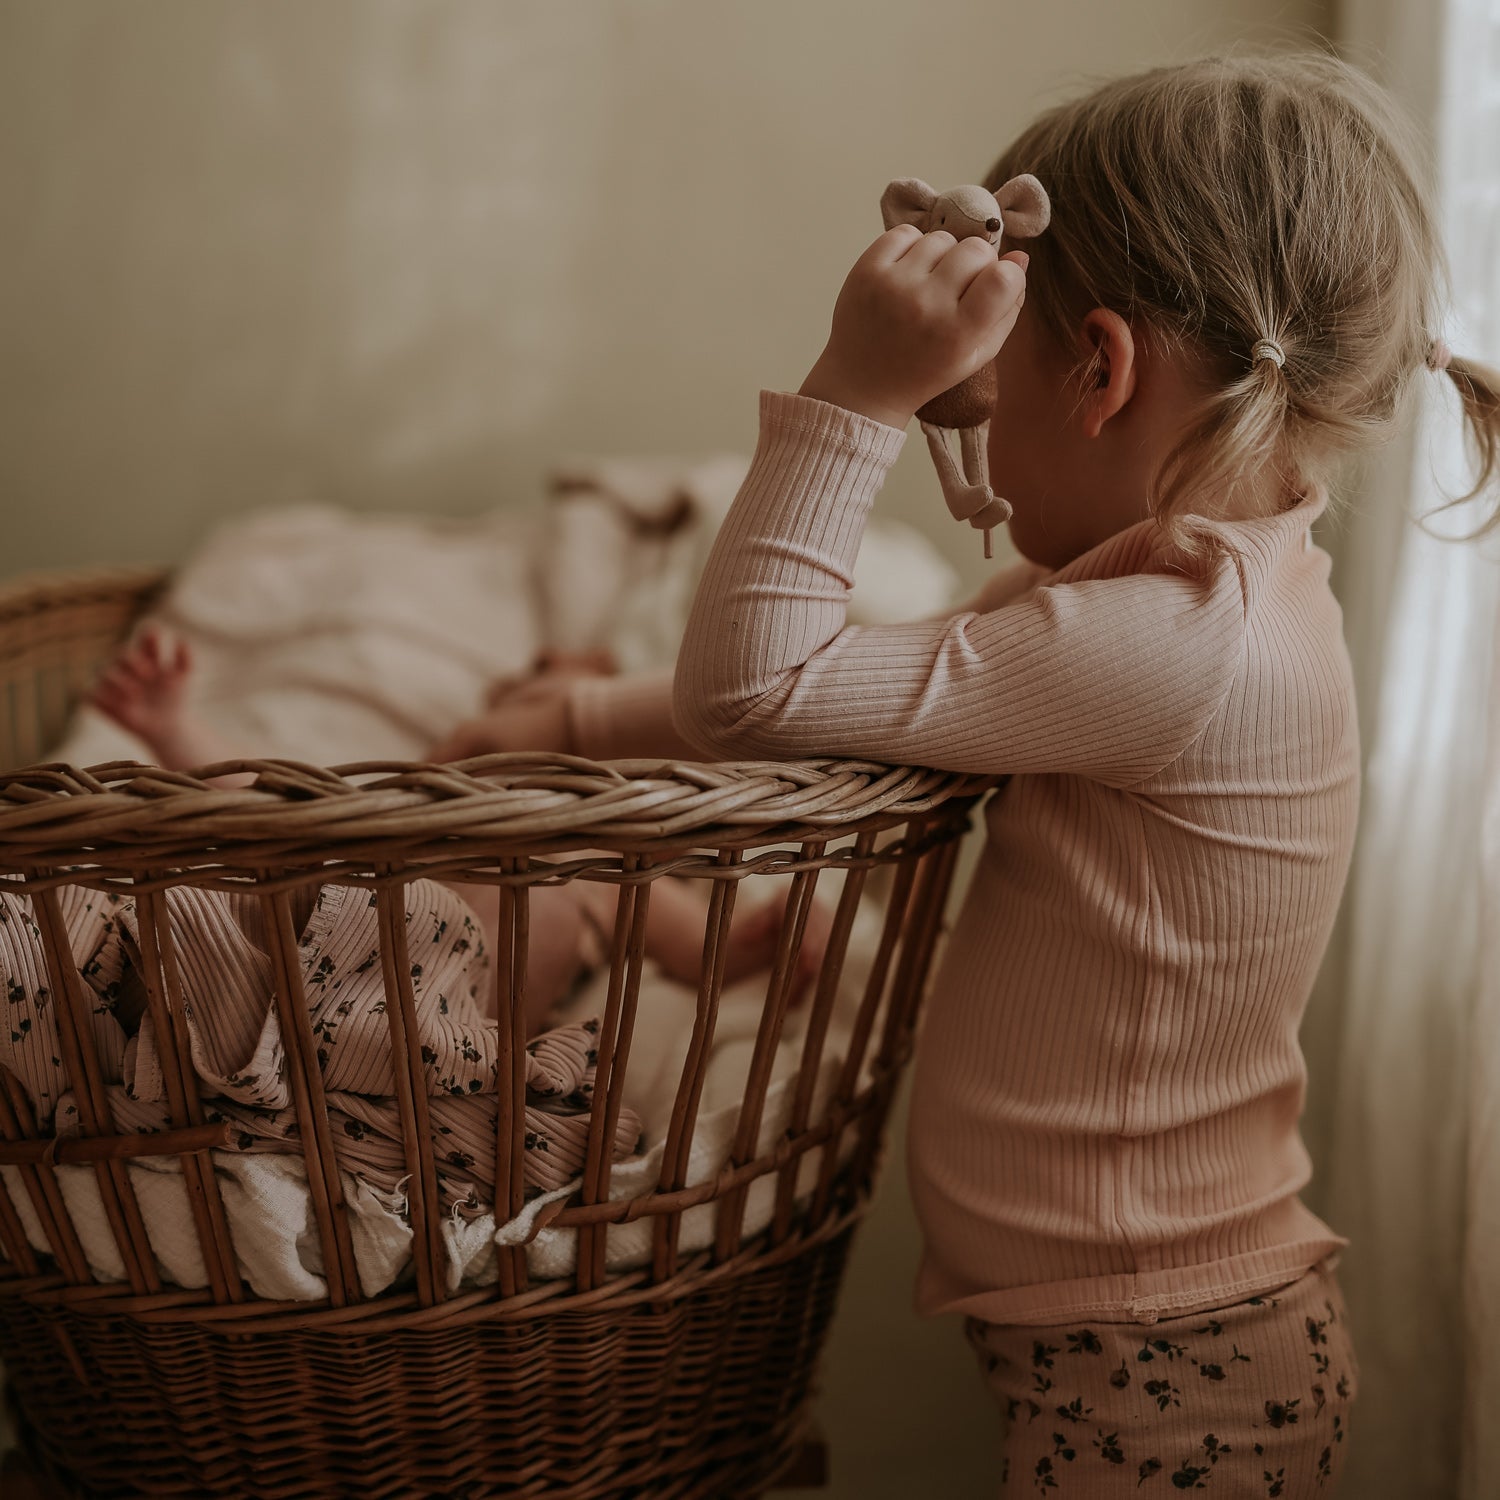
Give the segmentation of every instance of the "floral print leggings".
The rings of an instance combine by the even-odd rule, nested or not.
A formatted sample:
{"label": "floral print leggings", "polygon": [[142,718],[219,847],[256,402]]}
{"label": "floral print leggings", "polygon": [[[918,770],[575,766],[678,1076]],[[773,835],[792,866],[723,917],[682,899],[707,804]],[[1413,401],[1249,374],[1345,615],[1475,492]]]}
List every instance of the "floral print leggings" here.
{"label": "floral print leggings", "polygon": [[1033,1327],[992,1325],[970,1318],[966,1329],[1008,1428],[1000,1492],[1006,1498],[1040,1494],[1088,1500],[1206,1490],[1239,1500],[1295,1500],[1332,1495],[1340,1472],[1358,1375],[1340,1290],[1327,1261],[1291,1284],[1228,1307],[1143,1324],[1091,1323]]}

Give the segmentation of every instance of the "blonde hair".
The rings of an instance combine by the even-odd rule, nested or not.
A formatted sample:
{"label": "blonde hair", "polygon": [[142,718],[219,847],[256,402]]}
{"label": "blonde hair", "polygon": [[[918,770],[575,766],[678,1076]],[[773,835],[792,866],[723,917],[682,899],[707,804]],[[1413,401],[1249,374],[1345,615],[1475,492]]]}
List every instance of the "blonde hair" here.
{"label": "blonde hair", "polygon": [[[1061,348],[1074,350],[1080,316],[1097,305],[1125,316],[1136,333],[1197,363],[1209,393],[1157,475],[1151,509],[1188,551],[1200,550],[1190,520],[1251,514],[1246,481],[1270,466],[1295,487],[1328,482],[1335,461],[1388,435],[1409,377],[1433,362],[1446,272],[1413,136],[1382,89],[1352,67],[1321,53],[1208,58],[1123,78],[1044,114],[1007,149],[986,179],[992,189],[1023,170],[1039,176],[1052,198],[1053,223],[1029,249],[1028,296]],[[1478,453],[1475,496],[1500,474],[1500,376],[1456,356],[1447,365]],[[1076,373],[1090,380],[1093,361],[1084,360]]]}

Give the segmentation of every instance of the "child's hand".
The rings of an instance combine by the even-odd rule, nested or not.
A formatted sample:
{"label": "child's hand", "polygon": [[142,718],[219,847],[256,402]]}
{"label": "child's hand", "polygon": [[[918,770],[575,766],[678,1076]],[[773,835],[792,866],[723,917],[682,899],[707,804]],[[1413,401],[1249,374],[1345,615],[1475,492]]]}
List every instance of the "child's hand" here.
{"label": "child's hand", "polygon": [[463,722],[427,751],[426,759],[433,763],[451,762],[487,754],[526,750],[575,753],[569,698],[573,679],[613,675],[618,669],[611,653],[604,649],[580,653],[541,652],[531,673],[497,680],[486,694],[487,713]]}
{"label": "child's hand", "polygon": [[998,353],[1024,302],[1026,254],[1017,250],[997,259],[994,247],[981,237],[958,240],[944,230],[924,234],[912,225],[899,225],[880,236],[855,263],[837,299],[829,341],[800,392],[902,429],[923,404],[969,377]]}
{"label": "child's hand", "polygon": [[564,677],[541,677],[509,691],[487,713],[462,723],[426,752],[425,758],[434,764],[457,761],[492,753],[529,750],[571,753],[573,748],[569,704],[569,680]]}
{"label": "child's hand", "polygon": [[427,751],[426,760],[435,763],[451,762],[487,754],[526,750],[575,753],[569,701],[573,679],[613,675],[618,669],[611,653],[604,649],[580,653],[541,652],[531,672],[495,681],[486,695],[486,713],[462,723]]}

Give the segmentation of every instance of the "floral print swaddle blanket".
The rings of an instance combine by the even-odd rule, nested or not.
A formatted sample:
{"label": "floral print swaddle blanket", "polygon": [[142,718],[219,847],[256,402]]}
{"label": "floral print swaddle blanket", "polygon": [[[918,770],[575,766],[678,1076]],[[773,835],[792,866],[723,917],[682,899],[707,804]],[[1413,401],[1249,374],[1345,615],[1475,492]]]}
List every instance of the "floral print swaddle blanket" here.
{"label": "floral print swaddle blanket", "polygon": [[[164,893],[191,1054],[208,1117],[232,1124],[232,1150],[301,1155],[300,1133],[287,1076],[264,905],[259,895],[180,886]],[[477,920],[465,902],[445,885],[419,879],[404,887],[405,927],[417,1029],[427,1086],[441,1201],[445,1211],[473,1219],[488,1210],[494,1196],[499,1024],[486,1010],[492,971]],[[375,896],[362,888],[325,883],[319,890],[298,942],[297,954],[339,1167],[384,1192],[397,1193],[407,1175],[392,1065]],[[82,979],[114,1124],[123,1133],[162,1131],[171,1126],[154,1022],[139,1004],[139,930],[133,898],[72,886],[57,891],[64,927]],[[0,892],[0,1066],[21,1083],[40,1129],[75,1134],[81,1123],[58,1037],[57,998],[52,994],[40,931],[29,898]],[[526,1048],[524,1188],[528,1199],[565,1185],[582,1169],[591,1119],[598,1022],[590,1020],[541,1033]],[[640,1148],[640,1119],[625,1107],[611,1142],[612,1160],[627,1158]]]}

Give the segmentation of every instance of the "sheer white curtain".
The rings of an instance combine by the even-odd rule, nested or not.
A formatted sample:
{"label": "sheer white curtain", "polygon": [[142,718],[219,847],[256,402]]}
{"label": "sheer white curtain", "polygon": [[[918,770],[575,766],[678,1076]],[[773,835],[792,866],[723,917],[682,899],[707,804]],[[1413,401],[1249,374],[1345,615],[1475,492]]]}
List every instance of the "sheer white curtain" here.
{"label": "sheer white curtain", "polygon": [[[1430,519],[1426,531],[1412,521],[1467,487],[1468,461],[1457,400],[1447,379],[1422,376],[1406,438],[1385,453],[1350,497],[1355,511],[1330,542],[1361,690],[1366,757],[1365,806],[1342,928],[1308,1036],[1313,1091],[1324,1095],[1318,1205],[1353,1242],[1341,1268],[1363,1372],[1343,1493],[1366,1500],[1493,1500],[1500,1495],[1500,693],[1493,687],[1500,580],[1497,546],[1440,539],[1473,526],[1473,510]],[[1453,318],[1445,331],[1457,353],[1500,365],[1500,0],[1347,0],[1341,13],[1346,51],[1384,80],[1430,134],[1443,233],[1453,269]]]}

